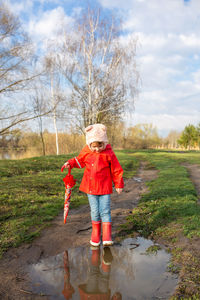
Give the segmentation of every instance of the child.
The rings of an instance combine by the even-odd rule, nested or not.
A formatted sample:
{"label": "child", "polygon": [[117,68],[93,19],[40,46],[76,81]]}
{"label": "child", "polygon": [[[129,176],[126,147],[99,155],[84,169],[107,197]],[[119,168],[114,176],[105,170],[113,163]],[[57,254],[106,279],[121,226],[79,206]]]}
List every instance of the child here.
{"label": "child", "polygon": [[112,192],[112,182],[114,183],[117,193],[120,194],[124,186],[123,177],[123,170],[119,163],[117,158],[108,142],[106,128],[103,124],[96,124],[88,126],[85,130],[86,134],[86,146],[83,148],[78,156],[69,160],[62,166],[61,171],[65,168],[85,168],[83,178],[79,189],[84,192],[87,193],[91,211],[92,229],[92,234],[90,244],[94,246],[100,246],[101,228],[101,222],[103,234],[102,238],[104,246],[108,246],[113,244],[111,233],[111,218],[110,199],[110,195]]}

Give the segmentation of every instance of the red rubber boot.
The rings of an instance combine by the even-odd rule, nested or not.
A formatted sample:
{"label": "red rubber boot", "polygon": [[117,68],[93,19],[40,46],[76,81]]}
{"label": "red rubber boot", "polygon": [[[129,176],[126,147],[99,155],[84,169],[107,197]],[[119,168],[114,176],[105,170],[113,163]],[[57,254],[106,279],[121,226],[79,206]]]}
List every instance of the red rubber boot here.
{"label": "red rubber boot", "polygon": [[92,233],[90,243],[93,246],[99,246],[100,244],[101,228],[101,221],[92,221]]}
{"label": "red rubber boot", "polygon": [[113,245],[112,236],[111,237],[112,226],[111,222],[105,222],[101,223],[103,224],[103,244],[104,246],[108,246]]}
{"label": "red rubber boot", "polygon": [[100,247],[94,247],[92,250],[91,262],[93,266],[98,267],[100,264]]}

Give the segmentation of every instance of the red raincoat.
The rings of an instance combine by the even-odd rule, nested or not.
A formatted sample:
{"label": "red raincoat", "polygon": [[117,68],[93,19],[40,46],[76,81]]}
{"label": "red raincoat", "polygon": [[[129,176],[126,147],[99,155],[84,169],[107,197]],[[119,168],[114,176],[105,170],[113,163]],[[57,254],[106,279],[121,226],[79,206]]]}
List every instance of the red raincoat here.
{"label": "red raincoat", "polygon": [[112,192],[112,182],[114,182],[115,188],[124,188],[123,175],[123,170],[117,158],[112,149],[110,144],[108,144],[105,149],[99,153],[95,152],[92,152],[88,146],[86,146],[83,148],[78,156],[69,160],[68,161],[71,167],[82,168],[86,167],[84,173],[82,181],[79,189],[84,192],[88,194],[98,195],[111,194]]}

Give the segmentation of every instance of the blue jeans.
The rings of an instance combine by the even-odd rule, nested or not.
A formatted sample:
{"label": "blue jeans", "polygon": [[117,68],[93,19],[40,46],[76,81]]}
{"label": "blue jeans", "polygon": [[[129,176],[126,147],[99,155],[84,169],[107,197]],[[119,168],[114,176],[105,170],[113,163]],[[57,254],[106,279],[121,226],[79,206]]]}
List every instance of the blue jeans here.
{"label": "blue jeans", "polygon": [[91,217],[92,221],[99,221],[101,220],[103,222],[111,222],[111,218],[110,199],[110,194],[102,195],[95,195],[87,194],[90,206],[91,212]]}

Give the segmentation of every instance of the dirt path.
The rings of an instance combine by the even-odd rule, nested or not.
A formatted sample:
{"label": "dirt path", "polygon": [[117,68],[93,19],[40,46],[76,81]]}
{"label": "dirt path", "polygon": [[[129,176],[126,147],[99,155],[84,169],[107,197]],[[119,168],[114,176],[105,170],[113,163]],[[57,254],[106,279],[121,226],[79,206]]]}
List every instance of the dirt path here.
{"label": "dirt path", "polygon": [[[6,253],[1,261],[0,270],[0,298],[3,299],[48,299],[44,296],[34,295],[30,292],[28,276],[26,272],[28,266],[39,261],[39,259],[58,254],[63,252],[67,249],[72,247],[88,245],[91,233],[91,225],[89,204],[70,211],[66,225],[63,224],[63,212],[53,221],[51,226],[43,231],[40,237],[36,239],[30,244],[25,244],[15,249],[11,249]],[[142,193],[146,193],[147,189],[145,182],[156,178],[157,174],[157,170],[145,170],[145,166],[143,163],[139,169],[137,176],[126,180],[123,194],[119,195],[113,192],[111,208],[112,210],[113,234],[114,240],[119,225],[125,223],[127,215],[132,212],[130,211],[137,205]]]}
{"label": "dirt path", "polygon": [[185,166],[189,173],[190,178],[194,185],[196,189],[198,196],[198,202],[200,205],[200,165],[194,164],[193,165],[184,163],[183,166]]}
{"label": "dirt path", "polygon": [[[25,299],[49,299],[45,296],[33,295],[29,285],[30,280],[28,276],[27,269],[30,264],[36,263],[42,258],[56,255],[63,252],[67,249],[72,247],[88,245],[91,233],[91,226],[89,205],[85,205],[75,210],[71,210],[69,214],[67,224],[63,225],[63,213],[61,212],[59,216],[55,218],[50,227],[44,230],[39,238],[35,239],[31,244],[25,244],[15,249],[11,249],[6,253],[1,261],[0,268],[0,299],[14,299],[18,300]],[[123,194],[119,195],[113,192],[112,199],[112,205],[113,237],[115,241],[117,240],[116,233],[117,235],[119,225],[125,223],[126,218],[137,205],[142,194],[147,192],[146,182],[156,178],[157,174],[157,170],[145,170],[145,164],[141,164],[137,175],[131,179],[127,179],[125,183],[125,188]],[[172,249],[178,247],[182,247],[182,257],[186,258],[178,262],[182,265],[179,280],[179,285],[186,284],[190,290],[188,292],[192,293],[193,286],[188,284],[188,278],[192,278],[192,274],[187,269],[187,257],[190,256],[198,258],[200,249],[199,239],[193,239],[192,243],[181,234],[177,238],[177,242],[172,244],[170,240],[157,239],[161,244],[165,244],[167,248]],[[194,165],[184,164],[188,171],[191,179],[195,186],[200,199],[200,166]],[[177,295],[180,295],[180,287],[177,287]],[[179,231],[182,232],[181,226]]]}

